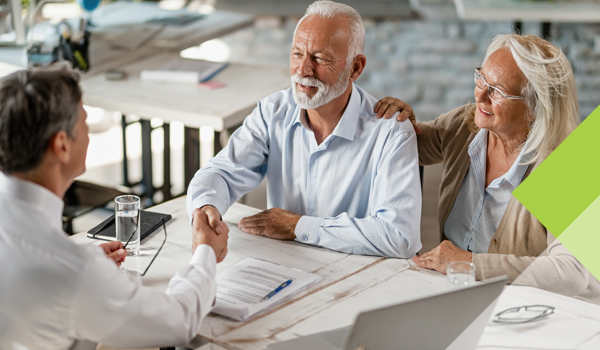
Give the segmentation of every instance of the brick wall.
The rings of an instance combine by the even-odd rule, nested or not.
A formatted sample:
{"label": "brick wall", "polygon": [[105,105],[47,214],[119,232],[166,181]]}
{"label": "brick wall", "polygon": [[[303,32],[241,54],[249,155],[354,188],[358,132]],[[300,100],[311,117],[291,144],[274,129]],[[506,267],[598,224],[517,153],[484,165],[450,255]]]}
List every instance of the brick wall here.
{"label": "brick wall", "polygon": [[[378,98],[390,95],[402,99],[411,104],[420,120],[432,120],[440,114],[473,100],[473,69],[480,66],[490,40],[496,34],[511,33],[512,22],[463,22],[455,18],[417,20],[389,20],[377,21],[365,19],[367,67],[357,83]],[[563,49],[575,70],[582,119],[590,114],[600,103],[600,24],[552,24],[551,41]],[[229,35],[223,38],[231,50],[231,61],[236,62],[287,67],[289,63],[289,52],[297,19],[262,18],[256,21],[254,26]],[[540,23],[523,23],[523,33],[539,34]]]}

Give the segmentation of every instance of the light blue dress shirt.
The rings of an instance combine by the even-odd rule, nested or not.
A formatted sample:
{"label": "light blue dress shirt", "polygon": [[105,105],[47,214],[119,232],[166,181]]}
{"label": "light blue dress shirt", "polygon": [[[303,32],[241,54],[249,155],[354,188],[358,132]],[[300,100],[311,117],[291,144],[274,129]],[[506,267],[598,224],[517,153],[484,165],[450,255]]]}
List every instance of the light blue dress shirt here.
{"label": "light blue dress shirt", "polygon": [[444,235],[459,248],[477,253],[487,253],[490,242],[497,229],[513,191],[521,182],[524,175],[528,168],[527,162],[534,153],[522,151],[511,167],[506,173],[492,181],[489,186],[485,189],[488,130],[482,128],[469,145],[468,152],[471,162],[452,209],[444,226]]}
{"label": "light blue dress shirt", "polygon": [[188,189],[187,209],[190,216],[194,209],[206,205],[214,205],[222,214],[243,195],[257,186],[267,176],[268,208],[277,207],[302,215],[295,229],[296,241],[349,253],[407,258],[415,255],[421,248],[420,236],[421,194],[418,170],[416,135],[410,122],[399,123],[394,119],[378,120],[373,112],[376,99],[358,87],[353,85],[351,97],[340,121],[332,133],[321,144],[317,144],[312,130],[307,126],[306,111],[295,104],[291,88],[273,94],[258,102],[258,106],[245,120],[243,126],[233,134],[227,146],[203,168],[198,171]]}

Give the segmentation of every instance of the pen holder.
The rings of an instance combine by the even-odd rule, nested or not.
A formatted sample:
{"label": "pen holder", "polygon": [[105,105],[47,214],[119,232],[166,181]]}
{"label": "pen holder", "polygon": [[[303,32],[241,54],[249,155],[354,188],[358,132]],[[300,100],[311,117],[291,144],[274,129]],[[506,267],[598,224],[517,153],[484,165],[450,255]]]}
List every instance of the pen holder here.
{"label": "pen holder", "polygon": [[88,52],[90,32],[86,30],[81,38],[74,40],[71,38],[63,36],[60,37],[58,49],[58,60],[66,60],[72,63],[73,67],[78,69],[83,72],[88,71],[90,67]]}

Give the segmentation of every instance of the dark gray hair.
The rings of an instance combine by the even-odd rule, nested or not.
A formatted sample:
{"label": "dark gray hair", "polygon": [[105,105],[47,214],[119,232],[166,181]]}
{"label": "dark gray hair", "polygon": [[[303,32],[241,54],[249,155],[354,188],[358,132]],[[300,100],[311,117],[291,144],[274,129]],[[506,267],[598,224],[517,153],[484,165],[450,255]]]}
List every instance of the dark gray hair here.
{"label": "dark gray hair", "polygon": [[78,84],[79,75],[67,65],[60,64],[50,68],[19,71],[0,79],[0,171],[9,174],[29,171],[36,168],[41,162],[45,154],[51,137],[60,131],[65,131],[69,137],[73,137],[74,127],[78,120],[79,104],[82,94]]}

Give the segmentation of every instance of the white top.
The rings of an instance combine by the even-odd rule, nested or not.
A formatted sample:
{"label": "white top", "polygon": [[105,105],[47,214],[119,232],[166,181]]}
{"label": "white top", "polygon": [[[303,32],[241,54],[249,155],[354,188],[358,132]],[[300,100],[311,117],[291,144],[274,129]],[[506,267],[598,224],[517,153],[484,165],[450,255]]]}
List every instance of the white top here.
{"label": "white top", "polygon": [[33,183],[4,175],[0,172],[0,271],[0,349],[68,349],[77,340],[87,340],[120,347],[141,347],[185,344],[197,334],[204,316],[210,311],[216,290],[215,278],[216,260],[213,250],[207,244],[197,248],[189,264],[181,268],[171,280],[166,295],[151,288],[142,286],[141,281],[125,274],[109,259],[99,247],[92,245],[81,246],[68,239],[62,228],[61,215],[63,208],[63,201],[47,189]]}

